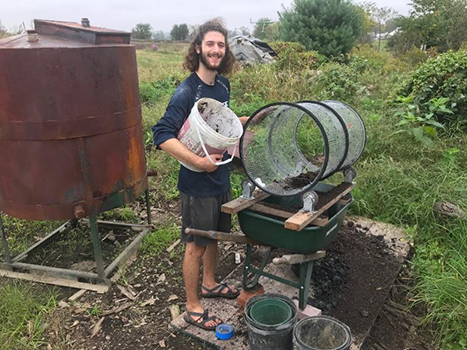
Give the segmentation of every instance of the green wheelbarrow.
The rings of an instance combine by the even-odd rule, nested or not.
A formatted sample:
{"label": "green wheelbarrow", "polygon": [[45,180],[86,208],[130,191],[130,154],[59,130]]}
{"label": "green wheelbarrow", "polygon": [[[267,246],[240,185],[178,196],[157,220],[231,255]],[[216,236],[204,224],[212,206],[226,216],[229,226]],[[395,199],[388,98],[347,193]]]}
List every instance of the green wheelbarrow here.
{"label": "green wheelbarrow", "polygon": [[[284,228],[285,219],[279,218],[272,215],[258,212],[248,208],[238,211],[238,216],[240,227],[244,235],[233,234],[214,231],[206,231],[191,229],[185,230],[189,234],[199,235],[219,240],[236,242],[246,244],[246,255],[243,273],[243,287],[247,290],[255,288],[260,277],[264,276],[299,289],[299,306],[301,310],[306,307],[314,261],[325,256],[324,249],[331,244],[344,220],[348,207],[353,202],[353,198],[349,192],[345,197],[341,196],[345,200],[336,200],[334,204],[330,206],[322,213],[330,219],[322,226],[308,226],[299,231]],[[271,254],[274,248],[282,248],[288,250],[291,254],[272,260],[276,264],[298,265],[298,282],[288,280],[264,271]],[[287,208],[301,207],[301,200],[300,196],[284,197],[275,197],[271,196],[262,200],[266,204]],[[269,246],[258,267],[251,265],[252,245]],[[331,191],[335,186],[319,183],[313,189],[318,193],[325,194]]]}

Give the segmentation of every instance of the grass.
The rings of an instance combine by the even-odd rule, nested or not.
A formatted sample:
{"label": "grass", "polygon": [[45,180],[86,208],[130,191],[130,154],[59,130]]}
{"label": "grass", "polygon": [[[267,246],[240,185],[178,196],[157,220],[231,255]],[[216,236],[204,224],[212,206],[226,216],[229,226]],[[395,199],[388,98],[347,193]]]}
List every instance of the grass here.
{"label": "grass", "polygon": [[43,339],[44,330],[46,326],[45,320],[47,315],[56,307],[57,303],[55,291],[36,287],[31,284],[16,282],[3,284],[0,288],[0,342],[2,345],[2,349],[8,350],[37,349],[41,348],[45,343]]}
{"label": "grass", "polygon": [[172,223],[166,223],[159,227],[154,231],[145,236],[141,245],[140,251],[143,256],[150,257],[158,256],[161,252],[170,246],[176,239],[180,237],[180,229],[175,223],[171,222]]}

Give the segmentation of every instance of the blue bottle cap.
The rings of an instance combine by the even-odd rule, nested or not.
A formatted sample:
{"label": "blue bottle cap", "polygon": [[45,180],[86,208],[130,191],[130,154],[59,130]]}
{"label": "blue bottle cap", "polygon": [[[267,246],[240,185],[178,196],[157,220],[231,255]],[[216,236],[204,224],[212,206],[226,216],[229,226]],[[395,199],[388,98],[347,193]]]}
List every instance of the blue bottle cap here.
{"label": "blue bottle cap", "polygon": [[216,335],[218,339],[223,340],[227,340],[232,338],[233,336],[234,329],[232,325],[228,324],[221,324],[216,327]]}

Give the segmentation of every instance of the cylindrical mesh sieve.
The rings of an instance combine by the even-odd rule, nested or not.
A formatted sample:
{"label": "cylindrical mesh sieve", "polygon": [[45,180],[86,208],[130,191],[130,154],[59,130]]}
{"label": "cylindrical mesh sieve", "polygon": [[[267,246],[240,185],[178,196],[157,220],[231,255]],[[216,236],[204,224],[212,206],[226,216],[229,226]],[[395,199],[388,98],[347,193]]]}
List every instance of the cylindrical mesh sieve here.
{"label": "cylindrical mesh sieve", "polygon": [[[312,188],[317,182],[354,163],[363,150],[365,142],[365,136],[363,123],[357,113],[349,107],[337,101],[328,101],[322,102],[304,101],[297,103],[280,102],[268,105],[255,112],[245,125],[245,131],[240,142],[240,153],[244,168],[251,181],[262,190],[270,194],[280,196],[289,196],[296,195]],[[341,118],[341,114],[345,114],[345,118]],[[349,153],[353,158],[348,158]],[[249,137],[245,138],[248,133]]]}

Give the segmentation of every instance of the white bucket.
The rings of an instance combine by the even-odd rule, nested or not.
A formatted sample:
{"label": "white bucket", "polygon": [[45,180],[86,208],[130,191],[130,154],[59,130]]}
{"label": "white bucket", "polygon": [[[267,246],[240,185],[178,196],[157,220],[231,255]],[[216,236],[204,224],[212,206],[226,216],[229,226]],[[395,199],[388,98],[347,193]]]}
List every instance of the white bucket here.
{"label": "white bucket", "polygon": [[[201,157],[206,156],[214,164],[219,166],[231,162],[235,155],[235,145],[239,140],[243,132],[243,127],[238,117],[227,107],[221,103],[211,98],[202,98],[195,103],[189,116],[180,130],[177,138],[191,151]],[[222,154],[229,149],[232,154],[230,159],[217,163],[211,158],[210,154]],[[180,161],[181,164],[192,171],[199,172],[204,171],[193,166]]]}

